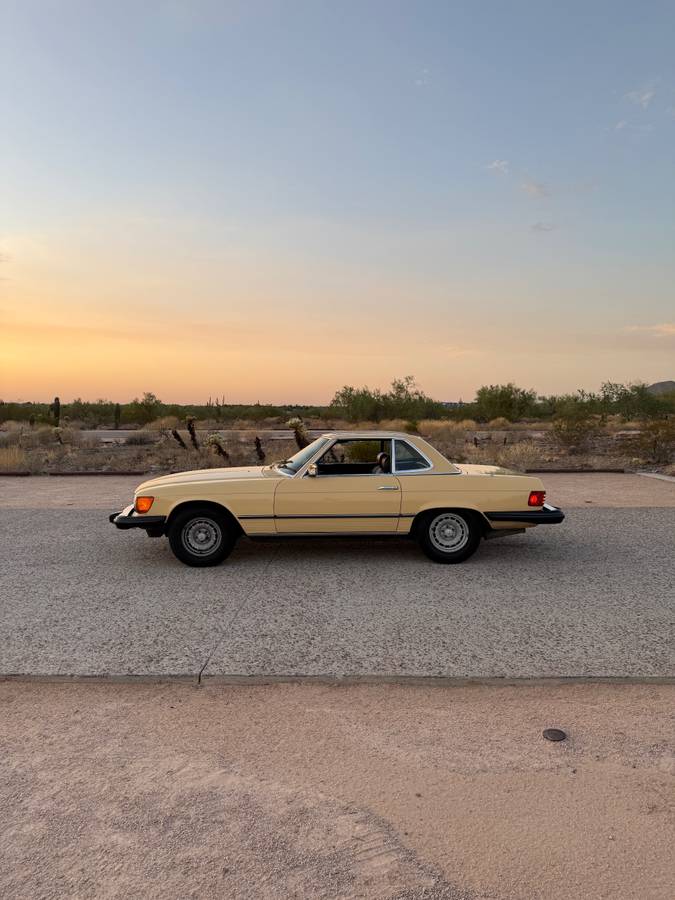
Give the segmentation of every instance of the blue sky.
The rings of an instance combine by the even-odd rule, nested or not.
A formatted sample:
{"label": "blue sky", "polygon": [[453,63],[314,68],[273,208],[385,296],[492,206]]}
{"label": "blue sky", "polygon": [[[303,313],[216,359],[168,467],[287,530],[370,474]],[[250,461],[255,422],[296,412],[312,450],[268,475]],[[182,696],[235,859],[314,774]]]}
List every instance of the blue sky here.
{"label": "blue sky", "polygon": [[[187,400],[218,392],[221,375],[231,399],[323,400],[345,381],[380,386],[409,371],[436,397],[469,396],[480,383],[511,379],[546,392],[596,386],[603,380],[675,378],[675,227],[675,8],[672,3],[192,2],[1,2],[0,89],[2,190],[0,196],[1,312],[16,351],[3,360],[1,395],[53,394],[54,370],[66,397],[85,368],[92,393],[125,396],[145,389]],[[98,370],[98,355],[138,348],[145,341],[139,383]],[[51,332],[79,363],[76,370],[49,356],[35,375],[22,362],[32,346],[48,353]],[[186,333],[200,342],[202,357],[191,350],[172,377],[156,373]],[[194,377],[200,365],[210,384]]]}

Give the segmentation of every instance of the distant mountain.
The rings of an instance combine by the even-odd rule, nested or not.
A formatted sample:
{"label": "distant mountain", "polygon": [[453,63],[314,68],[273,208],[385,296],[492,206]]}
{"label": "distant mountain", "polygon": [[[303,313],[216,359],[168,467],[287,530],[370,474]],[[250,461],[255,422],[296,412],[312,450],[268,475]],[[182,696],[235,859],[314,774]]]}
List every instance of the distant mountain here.
{"label": "distant mountain", "polygon": [[675,381],[671,380],[667,380],[649,385],[647,389],[652,394],[658,395],[675,392]]}

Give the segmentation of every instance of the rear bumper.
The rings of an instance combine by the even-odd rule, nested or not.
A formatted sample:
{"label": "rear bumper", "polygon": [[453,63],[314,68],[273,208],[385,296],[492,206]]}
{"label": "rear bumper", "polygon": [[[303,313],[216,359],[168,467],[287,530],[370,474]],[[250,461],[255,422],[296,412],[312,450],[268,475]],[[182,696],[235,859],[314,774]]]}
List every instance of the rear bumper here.
{"label": "rear bumper", "polygon": [[166,516],[136,515],[132,504],[120,512],[112,513],[109,517],[109,521],[119,529],[126,530],[133,528],[139,528],[147,530],[162,531],[166,522]]}
{"label": "rear bumper", "polygon": [[485,515],[489,521],[500,522],[511,522],[524,523],[536,525],[541,524],[559,524],[564,520],[565,516],[562,510],[548,504],[544,504],[544,506],[539,510],[516,511],[510,512],[486,512]]}

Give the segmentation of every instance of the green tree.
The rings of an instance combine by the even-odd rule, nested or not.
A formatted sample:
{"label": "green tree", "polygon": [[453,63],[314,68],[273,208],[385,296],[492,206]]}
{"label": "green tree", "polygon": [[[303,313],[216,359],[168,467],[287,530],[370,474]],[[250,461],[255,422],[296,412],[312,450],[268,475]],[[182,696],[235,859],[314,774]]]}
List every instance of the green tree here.
{"label": "green tree", "polygon": [[514,422],[534,413],[537,398],[534,390],[523,389],[512,383],[497,385],[482,386],[477,392],[475,402],[476,415],[479,419],[488,420],[502,417]]}
{"label": "green tree", "polygon": [[135,423],[142,426],[159,417],[163,411],[163,405],[153,392],[145,392],[140,400],[136,397],[131,403],[124,405],[124,418],[126,422]]}

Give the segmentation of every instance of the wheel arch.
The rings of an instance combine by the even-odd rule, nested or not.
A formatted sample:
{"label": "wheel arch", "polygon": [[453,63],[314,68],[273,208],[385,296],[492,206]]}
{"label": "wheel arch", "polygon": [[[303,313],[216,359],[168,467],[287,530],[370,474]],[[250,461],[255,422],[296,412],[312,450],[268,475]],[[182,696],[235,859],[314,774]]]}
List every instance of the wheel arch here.
{"label": "wheel arch", "polygon": [[439,514],[445,512],[468,513],[479,523],[484,536],[491,528],[490,524],[483,512],[473,507],[449,505],[444,505],[440,506],[430,506],[419,511],[414,518],[409,532],[412,537],[417,537],[419,529],[424,521],[435,514]]}
{"label": "wheel arch", "polygon": [[244,534],[244,530],[236,516],[227,507],[220,503],[208,500],[188,500],[179,502],[173,507],[168,515],[165,528],[168,531],[176,517],[181,513],[191,508],[209,509],[220,515],[224,515],[235,530],[235,534]]}

